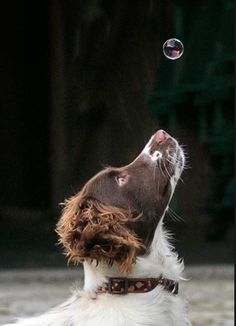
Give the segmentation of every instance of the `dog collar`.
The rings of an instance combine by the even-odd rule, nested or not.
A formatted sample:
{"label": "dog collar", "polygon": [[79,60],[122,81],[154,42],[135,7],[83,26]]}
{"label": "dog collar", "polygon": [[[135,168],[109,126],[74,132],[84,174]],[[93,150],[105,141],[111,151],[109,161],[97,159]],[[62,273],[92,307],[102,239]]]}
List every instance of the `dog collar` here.
{"label": "dog collar", "polygon": [[178,282],[159,276],[161,277],[155,278],[118,278],[120,277],[109,278],[108,282],[104,283],[102,286],[97,289],[96,293],[98,294],[107,293],[112,294],[116,294],[121,295],[119,294],[138,293],[146,293],[152,291],[156,286],[161,285],[163,289],[173,294],[178,294]]}

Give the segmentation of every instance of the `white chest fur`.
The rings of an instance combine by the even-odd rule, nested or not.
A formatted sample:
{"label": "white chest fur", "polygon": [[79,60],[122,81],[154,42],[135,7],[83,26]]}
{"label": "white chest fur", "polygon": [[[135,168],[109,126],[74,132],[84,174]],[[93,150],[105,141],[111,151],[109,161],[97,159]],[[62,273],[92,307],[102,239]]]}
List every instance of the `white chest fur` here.
{"label": "white chest fur", "polygon": [[[111,268],[105,265],[85,262],[84,265],[85,278],[83,290],[76,290],[73,295],[68,301],[52,310],[38,317],[19,320],[17,326],[96,326],[100,325],[105,326],[181,326],[190,325],[186,317],[186,311],[185,302],[180,295],[174,295],[170,293],[158,286],[150,292],[138,294],[119,295],[103,294],[95,295],[94,290],[110,277],[115,276],[120,276],[118,270],[115,265]],[[138,257],[135,265],[129,277],[157,277],[161,275],[179,282],[183,271],[183,263],[178,261],[177,255],[172,251],[162,226],[162,221],[160,221],[155,234],[152,245],[150,254],[145,257]]]}

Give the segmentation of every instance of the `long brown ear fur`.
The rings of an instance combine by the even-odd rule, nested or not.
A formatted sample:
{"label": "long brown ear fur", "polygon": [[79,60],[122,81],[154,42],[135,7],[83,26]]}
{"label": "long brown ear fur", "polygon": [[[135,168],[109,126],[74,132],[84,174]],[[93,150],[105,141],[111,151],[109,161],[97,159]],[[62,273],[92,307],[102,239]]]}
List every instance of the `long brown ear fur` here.
{"label": "long brown ear fur", "polygon": [[136,258],[137,250],[142,246],[134,232],[131,231],[130,227],[133,222],[137,220],[130,211],[125,210],[118,208],[105,205],[93,199],[83,199],[80,193],[66,201],[62,216],[57,225],[56,231],[59,236],[59,243],[63,245],[65,249],[65,253],[70,261],[77,263],[87,259],[94,260],[98,262],[104,261],[112,266],[113,262],[118,262],[118,267],[121,272],[129,272]]}

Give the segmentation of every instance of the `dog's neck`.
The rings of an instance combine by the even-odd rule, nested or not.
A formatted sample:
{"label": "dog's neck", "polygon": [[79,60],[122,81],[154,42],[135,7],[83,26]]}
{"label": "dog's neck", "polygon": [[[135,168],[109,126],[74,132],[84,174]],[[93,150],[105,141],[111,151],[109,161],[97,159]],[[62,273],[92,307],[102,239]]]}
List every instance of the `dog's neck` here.
{"label": "dog's neck", "polygon": [[106,264],[100,263],[97,266],[96,262],[90,262],[88,261],[84,262],[84,291],[88,292],[92,292],[94,291],[111,277],[145,278],[152,277],[157,277],[161,276],[177,281],[180,279],[184,268],[183,262],[179,261],[177,254],[173,250],[173,248],[168,241],[168,234],[163,228],[163,220],[162,218],[158,225],[151,245],[149,255],[138,257],[130,273],[125,274],[120,272],[115,264],[111,267]]}

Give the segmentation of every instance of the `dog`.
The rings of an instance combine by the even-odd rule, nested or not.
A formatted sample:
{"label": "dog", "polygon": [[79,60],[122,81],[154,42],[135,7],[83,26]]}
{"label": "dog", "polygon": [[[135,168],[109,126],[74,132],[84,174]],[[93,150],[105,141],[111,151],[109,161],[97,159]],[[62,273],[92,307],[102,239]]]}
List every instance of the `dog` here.
{"label": "dog", "polygon": [[59,238],[59,242],[63,246],[69,262],[82,263],[84,268],[84,285],[82,290],[76,290],[68,301],[46,313],[36,317],[20,319],[14,324],[4,325],[33,326],[173,326],[181,326],[190,325],[187,316],[185,300],[178,293],[178,284],[181,280],[184,267],[183,261],[179,259],[170,243],[168,232],[164,229],[163,220],[174,191],[185,165],[185,156],[183,150],[176,140],[163,130],[158,130],[151,138],[142,151],[132,163],[120,168],[107,167],[88,181],[79,193],[65,201],[63,211],[56,228]]}

